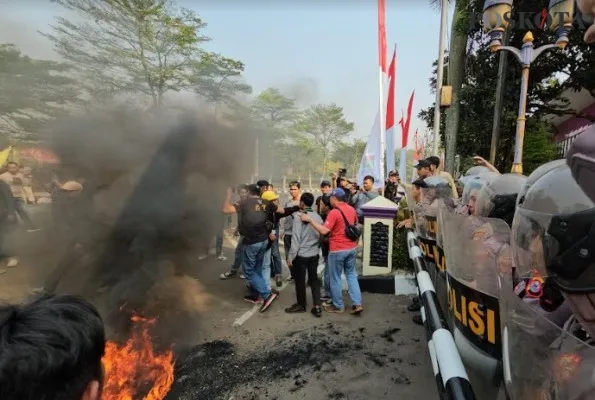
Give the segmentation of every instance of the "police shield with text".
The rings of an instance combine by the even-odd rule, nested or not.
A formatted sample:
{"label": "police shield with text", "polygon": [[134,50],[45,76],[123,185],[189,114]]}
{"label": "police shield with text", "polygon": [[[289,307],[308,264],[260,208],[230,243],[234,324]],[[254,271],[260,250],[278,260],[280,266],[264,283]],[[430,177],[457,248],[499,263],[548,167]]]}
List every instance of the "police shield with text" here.
{"label": "police shield with text", "polygon": [[443,237],[444,252],[448,264],[449,306],[455,342],[467,367],[472,385],[485,399],[496,399],[501,392],[501,355],[500,322],[498,298],[498,271],[512,271],[512,265],[510,251],[510,226],[514,213],[517,195],[526,181],[526,177],[516,174],[505,174],[490,177],[490,182],[478,180],[480,188],[473,194],[476,198],[474,202],[470,202],[470,215],[454,214],[442,208],[440,214],[440,225],[445,233]]}

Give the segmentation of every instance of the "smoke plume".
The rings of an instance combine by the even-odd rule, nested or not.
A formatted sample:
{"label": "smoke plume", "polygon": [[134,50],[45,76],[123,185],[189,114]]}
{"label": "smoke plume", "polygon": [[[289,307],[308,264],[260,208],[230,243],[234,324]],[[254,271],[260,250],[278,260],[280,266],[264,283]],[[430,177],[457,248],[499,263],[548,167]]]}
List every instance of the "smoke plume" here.
{"label": "smoke plume", "polygon": [[76,200],[82,206],[76,220],[65,228],[59,220],[47,239],[50,248],[44,257],[57,267],[64,266],[56,291],[83,295],[95,302],[102,311],[112,337],[126,338],[130,315],[136,313],[149,317],[158,317],[159,335],[164,344],[182,343],[193,338],[181,334],[195,331],[189,321],[198,322],[198,316],[208,304],[208,298],[200,283],[188,276],[201,265],[196,262],[198,253],[207,248],[216,231],[223,226],[222,204],[227,186],[238,184],[245,176],[251,153],[246,151],[251,135],[245,124],[223,124],[205,116],[197,117],[187,113],[166,113],[154,114],[119,112],[103,112],[69,119],[50,128],[51,147],[61,159],[60,180],[76,179],[84,183],[83,196]]}

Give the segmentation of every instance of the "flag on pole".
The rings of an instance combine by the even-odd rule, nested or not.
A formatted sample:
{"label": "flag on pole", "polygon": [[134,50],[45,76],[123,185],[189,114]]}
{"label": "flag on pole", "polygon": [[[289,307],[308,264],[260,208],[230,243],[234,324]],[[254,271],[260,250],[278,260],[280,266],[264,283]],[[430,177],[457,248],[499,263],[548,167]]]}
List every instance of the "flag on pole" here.
{"label": "flag on pole", "polygon": [[368,175],[375,177],[374,189],[378,189],[384,186],[384,180],[380,160],[383,155],[380,142],[380,115],[378,112],[374,124],[363,154],[358,172],[357,179],[358,184],[363,184],[364,177]]}
{"label": "flag on pole", "polygon": [[406,180],[407,160],[407,151],[408,141],[410,122],[412,112],[414,95],[414,90],[411,95],[408,103],[406,119],[403,116],[399,122],[402,131],[401,140],[401,151],[399,169],[399,174],[402,180]]}
{"label": "flag on pole", "polygon": [[385,117],[386,106],[385,84],[387,69],[387,63],[386,22],[386,0],[378,0],[378,44],[379,54],[378,63],[379,75],[378,82],[379,86],[378,111],[373,127],[360,163],[360,167],[358,171],[357,180],[359,184],[363,183],[363,178],[368,175],[375,177],[375,188],[380,188],[384,186],[384,166],[386,116]]}
{"label": "flag on pole", "polygon": [[395,168],[395,153],[396,149],[395,136],[395,117],[394,113],[395,103],[396,68],[396,44],[395,47],[388,74],[389,79],[389,83],[386,118],[386,171],[387,177],[389,172]]}
{"label": "flag on pole", "polygon": [[410,125],[412,111],[413,105],[414,95],[415,91],[413,91],[410,97],[408,104],[407,111],[407,115],[406,119],[404,123],[404,131],[402,137],[402,148],[406,148],[408,144],[408,137]]}

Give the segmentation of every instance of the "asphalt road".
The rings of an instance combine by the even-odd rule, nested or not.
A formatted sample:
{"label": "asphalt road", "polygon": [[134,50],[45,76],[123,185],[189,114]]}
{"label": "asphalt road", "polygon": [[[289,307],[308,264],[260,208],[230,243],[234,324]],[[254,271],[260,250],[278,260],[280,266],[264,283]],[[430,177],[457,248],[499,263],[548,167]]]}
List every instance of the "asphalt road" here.
{"label": "asphalt road", "polygon": [[[176,381],[167,399],[194,400],[221,400],[366,399],[431,399],[438,398],[423,328],[412,323],[410,314],[406,310],[409,299],[395,296],[363,294],[365,312],[360,316],[324,314],[320,319],[308,314],[285,314],[284,309],[295,302],[293,284],[285,284],[281,289],[281,295],[268,312],[261,314],[251,305],[243,301],[245,282],[239,278],[222,281],[218,276],[229,268],[233,254],[233,241],[228,236],[225,243],[225,253],[231,259],[223,263],[212,256],[202,261],[193,261],[195,268],[189,273],[203,285],[206,307],[201,311],[199,328],[194,332],[192,345],[179,351],[176,367]],[[10,269],[0,276],[0,301],[21,301],[31,287],[39,286],[43,278],[43,263],[30,261],[25,258],[19,267]]]}

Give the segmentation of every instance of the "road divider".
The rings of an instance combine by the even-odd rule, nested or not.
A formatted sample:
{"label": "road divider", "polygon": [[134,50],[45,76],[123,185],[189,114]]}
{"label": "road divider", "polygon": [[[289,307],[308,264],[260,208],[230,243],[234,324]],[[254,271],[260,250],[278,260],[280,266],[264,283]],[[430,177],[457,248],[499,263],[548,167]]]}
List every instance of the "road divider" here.
{"label": "road divider", "polygon": [[407,243],[410,257],[414,264],[421,307],[421,315],[427,337],[429,352],[440,397],[452,400],[475,400],[476,398],[460,356],[439,304],[435,289],[426,268],[422,253],[418,245],[418,241],[413,231],[409,230],[407,236]]}

